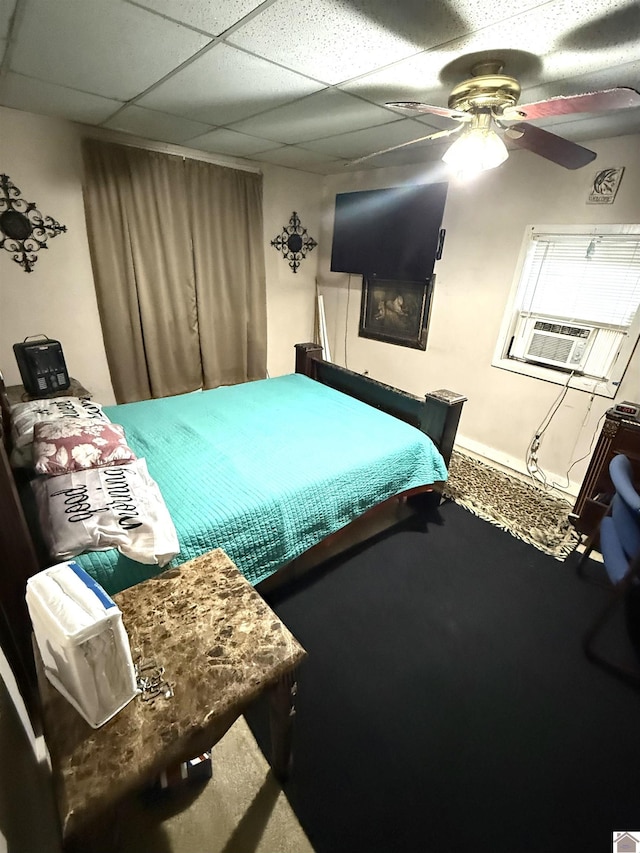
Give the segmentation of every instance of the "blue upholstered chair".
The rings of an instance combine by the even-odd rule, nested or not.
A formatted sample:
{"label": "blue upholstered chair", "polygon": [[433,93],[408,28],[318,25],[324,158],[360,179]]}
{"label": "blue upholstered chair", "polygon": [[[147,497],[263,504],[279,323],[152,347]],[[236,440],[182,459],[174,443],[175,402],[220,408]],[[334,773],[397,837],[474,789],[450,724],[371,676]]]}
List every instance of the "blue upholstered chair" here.
{"label": "blue upholstered chair", "polygon": [[611,460],[609,474],[615,490],[607,513],[600,523],[598,535],[589,541],[579,564],[580,572],[598,539],[609,584],[614,594],[593,625],[584,635],[583,646],[587,657],[594,662],[617,674],[640,681],[640,673],[602,656],[594,650],[594,639],[614,611],[617,604],[627,596],[640,577],[640,496],[634,487],[632,467],[628,458],[620,453]]}

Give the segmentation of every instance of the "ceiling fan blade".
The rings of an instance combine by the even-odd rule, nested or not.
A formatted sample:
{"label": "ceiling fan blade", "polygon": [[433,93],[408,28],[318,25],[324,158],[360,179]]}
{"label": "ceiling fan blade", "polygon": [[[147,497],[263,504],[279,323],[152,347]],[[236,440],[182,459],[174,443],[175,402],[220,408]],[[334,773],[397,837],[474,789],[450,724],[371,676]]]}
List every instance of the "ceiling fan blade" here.
{"label": "ceiling fan blade", "polygon": [[436,139],[449,136],[460,131],[464,125],[460,125],[453,128],[437,132],[406,142],[401,143],[372,153],[363,156],[347,162],[345,165],[351,165],[359,163],[379,155],[384,154],[424,141]]}
{"label": "ceiling fan blade", "polygon": [[597,157],[596,153],[573,142],[536,126],[525,123],[511,125],[506,132],[507,136],[518,146],[526,149],[568,169],[577,169],[587,165]]}
{"label": "ceiling fan blade", "polygon": [[471,120],[471,116],[464,112],[457,110],[425,104],[420,102],[407,101],[401,102],[387,102],[385,106],[405,110],[422,114],[431,114],[449,118],[456,120],[467,121]]}
{"label": "ceiling fan blade", "polygon": [[525,119],[529,120],[560,115],[579,113],[596,113],[635,107],[640,107],[640,93],[631,88],[621,87],[602,91],[571,96],[560,96],[533,103],[508,107],[502,112],[502,119]]}

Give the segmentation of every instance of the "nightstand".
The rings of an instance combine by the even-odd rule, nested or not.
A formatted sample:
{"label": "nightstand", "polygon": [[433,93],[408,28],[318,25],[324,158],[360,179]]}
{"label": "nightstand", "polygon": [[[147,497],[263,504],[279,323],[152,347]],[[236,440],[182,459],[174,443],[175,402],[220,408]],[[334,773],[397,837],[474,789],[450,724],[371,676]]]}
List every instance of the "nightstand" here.
{"label": "nightstand", "polygon": [[80,398],[91,398],[91,393],[76,379],[70,378],[70,386],[66,389],[46,395],[32,396],[26,393],[23,384],[5,387],[9,404],[12,405],[23,402],[60,397],[65,397],[74,396]]}
{"label": "nightstand", "polygon": [[113,598],[122,612],[134,661],[162,668],[169,692],[159,689],[136,697],[109,722],[93,730],[46,677],[36,645],[36,664],[43,716],[44,732],[50,754],[65,851],[91,852],[93,838],[99,850],[116,848],[109,835],[117,825],[119,805],[126,797],[151,785],[162,771],[210,750],[252,702],[264,693],[269,696],[272,744],[272,769],[277,780],[285,779],[290,766],[297,668],[307,655],[304,649],[222,550],[217,549],[116,594]]}

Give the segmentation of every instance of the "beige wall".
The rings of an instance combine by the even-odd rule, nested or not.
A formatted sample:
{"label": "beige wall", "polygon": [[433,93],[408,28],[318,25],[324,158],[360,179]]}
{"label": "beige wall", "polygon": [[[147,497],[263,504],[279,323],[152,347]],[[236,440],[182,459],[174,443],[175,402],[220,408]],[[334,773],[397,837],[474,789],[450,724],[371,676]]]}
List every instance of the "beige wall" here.
{"label": "beige wall", "polygon": [[[114,402],[95,296],[82,201],[80,140],[87,129],[73,123],[0,107],[0,168],[20,189],[25,199],[36,202],[40,212],[67,226],[67,232],[49,240],[47,251],[41,251],[32,273],[27,273],[3,251],[0,257],[0,364],[8,385],[21,381],[11,345],[29,335],[43,333],[62,342],[69,372],[91,390],[95,398],[105,404]],[[264,216],[268,314],[268,368],[271,376],[294,370],[294,342],[308,340],[313,330],[313,308],[318,256],[317,249],[309,255],[295,275],[270,242],[287,225],[293,210],[297,211],[312,237],[318,238],[323,179],[319,176],[269,165],[264,165]],[[166,150],[191,154],[189,150],[167,145]],[[231,249],[241,253],[241,244]]]}
{"label": "beige wall", "polygon": [[[640,139],[635,135],[588,143],[599,153],[595,165],[572,173],[521,150],[513,153],[505,165],[467,185],[450,185],[443,223],[447,230],[444,258],[436,264],[437,282],[427,352],[417,351],[357,337],[361,279],[342,275],[329,272],[334,199],[337,192],[446,179],[441,164],[337,174],[327,178],[264,164],[264,211],[268,314],[268,368],[271,376],[293,370],[293,343],[313,338],[315,275],[324,294],[333,360],[345,363],[345,334],[348,366],[416,394],[443,386],[469,395],[460,429],[460,443],[516,470],[524,470],[524,454],[532,435],[559,393],[560,386],[491,367],[491,359],[527,224],[640,222]],[[109,404],[113,398],[96,305],[82,206],[80,140],[87,129],[66,121],[0,108],[0,167],[40,209],[68,227],[68,232],[51,240],[29,275],[3,252],[0,261],[0,364],[10,385],[20,380],[11,344],[40,331],[62,341],[70,372],[90,388],[96,399]],[[539,457],[542,467],[559,482],[572,461],[587,453],[599,419],[613,401],[571,389],[543,439]],[[270,243],[297,210],[310,235],[320,242],[295,274]],[[595,168],[621,164],[627,168],[614,205],[601,207],[584,204]],[[636,352],[616,399],[640,399],[640,353]],[[574,486],[581,481],[587,462],[581,462],[570,471]],[[169,145],[168,150],[195,153]]]}
{"label": "beige wall", "polygon": [[[330,176],[326,181],[319,278],[319,285],[325,299],[334,360],[344,363],[346,330],[348,367],[417,394],[445,387],[468,395],[460,430],[460,442],[473,450],[519,470],[525,470],[524,457],[530,439],[561,390],[561,386],[491,367],[492,357],[527,224],[640,223],[640,136],[631,136],[586,143],[599,154],[593,166],[571,172],[525,151],[514,151],[504,165],[466,185],[450,183],[443,224],[447,231],[443,260],[436,263],[436,288],[427,350],[423,352],[358,337],[361,278],[352,275],[348,317],[346,311],[349,277],[329,271],[335,193],[447,179],[440,161],[420,167],[400,167]],[[571,389],[542,440],[539,462],[556,481],[566,483],[564,476],[571,462],[587,453],[599,419],[613,401]],[[584,203],[596,169],[608,166],[627,167],[614,205],[598,206]],[[640,355],[637,351],[615,399],[640,400]],[[575,484],[581,481],[587,461],[574,466],[570,475]]]}
{"label": "beige wall", "polygon": [[289,373],[294,370],[294,343],[313,340],[315,311],[315,290],[319,253],[318,247],[309,252],[294,275],[282,253],[269,244],[288,224],[292,213],[296,211],[309,236],[318,241],[319,237],[322,207],[322,176],[263,164],[264,180],[264,206],[265,254],[267,281],[268,351],[268,369],[271,376]]}
{"label": "beige wall", "polygon": [[81,190],[80,136],[77,125],[0,107],[0,168],[22,192],[24,199],[35,202],[42,215],[49,215],[67,227],[67,232],[47,241],[48,249],[40,252],[32,273],[26,273],[4,250],[0,259],[0,362],[7,384],[18,383],[20,379],[11,345],[29,335],[43,333],[62,342],[69,372],[90,388],[98,401],[114,402],[97,310],[87,239]]}

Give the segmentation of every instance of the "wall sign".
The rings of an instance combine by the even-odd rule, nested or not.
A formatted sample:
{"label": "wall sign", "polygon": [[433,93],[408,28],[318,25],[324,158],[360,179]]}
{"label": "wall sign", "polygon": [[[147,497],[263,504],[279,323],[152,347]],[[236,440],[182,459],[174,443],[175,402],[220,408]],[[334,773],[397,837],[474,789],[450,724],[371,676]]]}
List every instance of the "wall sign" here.
{"label": "wall sign", "polygon": [[0,174],[0,247],[13,255],[13,260],[22,266],[25,272],[32,272],[38,257],[36,253],[40,250],[48,248],[46,241],[67,230],[66,226],[62,225],[49,216],[42,216],[34,202],[28,202],[21,197],[21,192],[11,181],[8,175]]}
{"label": "wall sign", "polygon": [[616,196],[624,171],[624,167],[611,167],[601,170],[596,173],[587,201],[588,204],[612,204]]}
{"label": "wall sign", "polygon": [[306,254],[311,251],[319,244],[307,234],[307,229],[302,226],[298,214],[294,211],[289,221],[289,225],[283,227],[282,233],[271,241],[271,245],[283,253],[284,258],[289,261],[289,265],[296,274],[302,260],[306,258]]}

